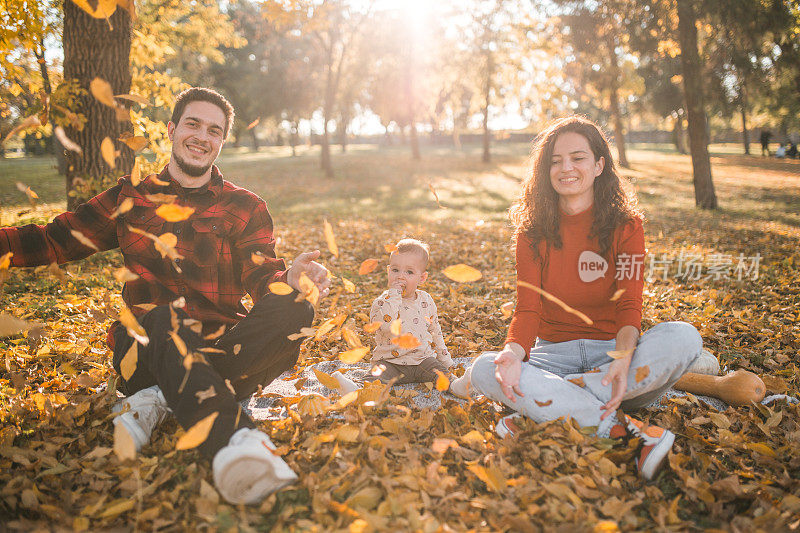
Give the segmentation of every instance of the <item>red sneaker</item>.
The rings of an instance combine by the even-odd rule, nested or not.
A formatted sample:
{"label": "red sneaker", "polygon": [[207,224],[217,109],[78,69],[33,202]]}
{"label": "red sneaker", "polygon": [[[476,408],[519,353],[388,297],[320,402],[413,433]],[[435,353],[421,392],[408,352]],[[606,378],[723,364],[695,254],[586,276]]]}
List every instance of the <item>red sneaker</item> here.
{"label": "red sneaker", "polygon": [[523,416],[515,412],[514,414],[503,417],[496,423],[495,431],[499,437],[503,438],[507,436],[507,435],[513,437],[521,430],[515,421]]}

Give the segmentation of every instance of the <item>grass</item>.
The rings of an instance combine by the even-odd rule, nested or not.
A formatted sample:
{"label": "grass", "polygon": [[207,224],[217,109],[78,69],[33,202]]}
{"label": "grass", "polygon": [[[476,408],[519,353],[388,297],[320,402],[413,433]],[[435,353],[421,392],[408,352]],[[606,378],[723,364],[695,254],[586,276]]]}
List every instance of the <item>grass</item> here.
{"label": "grass", "polygon": [[[500,441],[490,432],[498,413],[490,402],[478,401],[463,408],[451,402],[435,413],[409,410],[407,399],[393,394],[383,407],[347,406],[343,421],[305,415],[294,405],[285,420],[264,426],[301,479],[299,484],[272,497],[259,508],[237,509],[215,500],[208,463],[192,452],[174,452],[177,425],[167,423],[135,462],[119,462],[111,451],[110,407],[115,400],[104,330],[117,313],[119,286],[110,275],[119,258],[112,253],[66,266],[67,278],[55,279],[39,268],[10,271],[1,299],[3,312],[48,324],[48,337],[41,341],[19,337],[0,340],[0,521],[16,529],[195,529],[357,530],[362,527],[384,530],[537,530],[559,524],[570,530],[591,530],[612,519],[624,530],[689,529],[787,530],[798,525],[800,484],[800,409],[796,406],[744,407],[717,413],[690,397],[642,414],[679,434],[667,471],[645,486],[630,468],[634,448],[600,442],[560,423],[528,424],[520,440]],[[285,148],[225,152],[218,163],[228,179],[265,197],[275,220],[282,255],[290,258],[299,250],[325,246],[321,219],[332,222],[341,255],[322,254],[332,271],[357,283],[355,294],[341,293],[320,305],[317,322],[346,313],[346,325],[368,342],[360,315],[385,285],[385,272],[357,276],[358,265],[367,257],[385,258],[384,245],[408,234],[432,244],[431,276],[425,287],[435,297],[449,349],[456,356],[475,355],[501,344],[508,324],[498,307],[513,298],[514,272],[506,213],[527,171],[527,144],[500,144],[491,163],[481,164],[479,147],[425,149],[419,162],[402,147],[353,146],[343,155],[334,147],[335,180],[325,179],[318,166],[318,150],[302,147],[297,158]],[[672,270],[667,280],[653,279],[645,286],[644,325],[679,319],[694,324],[725,367],[749,369],[762,375],[770,393],[798,394],[796,354],[800,346],[800,163],[737,154],[734,147],[712,147],[712,167],[721,209],[701,212],[694,205],[690,158],[661,148],[629,150],[632,169],[623,169],[646,214],[646,238],[650,256],[762,256],[758,279],[680,279]],[[45,221],[65,208],[62,185],[50,159],[0,160],[0,215],[5,226]],[[300,366],[335,358],[346,346],[336,329],[327,336],[304,343]],[[457,286],[440,274],[443,267],[464,261],[483,272],[481,281]],[[444,453],[430,451],[436,438],[455,438],[461,445]],[[38,193],[41,201],[33,208],[15,185],[19,180]],[[337,434],[342,424],[358,431],[356,441]],[[438,207],[430,187],[437,192],[443,208]]]}

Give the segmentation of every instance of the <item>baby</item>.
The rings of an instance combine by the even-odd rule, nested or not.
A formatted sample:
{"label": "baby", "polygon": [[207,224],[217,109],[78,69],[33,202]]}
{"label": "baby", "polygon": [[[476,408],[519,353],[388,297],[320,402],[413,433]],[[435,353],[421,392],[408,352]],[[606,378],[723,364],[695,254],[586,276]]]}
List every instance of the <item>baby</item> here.
{"label": "baby", "polygon": [[[388,288],[371,305],[370,320],[381,324],[376,333],[376,346],[372,355],[373,368],[370,374],[387,383],[395,377],[398,384],[436,381],[438,371],[446,375],[453,362],[444,341],[434,301],[428,293],[417,287],[427,279],[427,266],[429,258],[428,245],[415,239],[402,239],[397,243],[396,250],[391,253],[388,269]],[[340,373],[334,373],[342,392],[349,392],[358,386]],[[393,326],[400,319],[400,336],[392,332]],[[399,337],[410,343],[391,342]]]}

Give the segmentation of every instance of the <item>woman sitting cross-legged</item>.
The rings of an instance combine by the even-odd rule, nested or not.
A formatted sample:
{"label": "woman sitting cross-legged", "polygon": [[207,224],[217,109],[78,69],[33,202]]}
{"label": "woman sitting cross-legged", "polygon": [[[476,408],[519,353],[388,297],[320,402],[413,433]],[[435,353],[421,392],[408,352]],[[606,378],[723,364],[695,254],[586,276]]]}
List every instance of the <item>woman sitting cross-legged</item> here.
{"label": "woman sitting cross-legged", "polygon": [[[659,323],[640,336],[645,246],[642,218],[631,195],[626,194],[614,166],[606,138],[594,123],[576,116],[554,121],[536,140],[532,156],[533,170],[525,183],[519,202],[511,208],[511,218],[516,228],[517,304],[504,347],[499,353],[485,353],[474,361],[469,379],[477,391],[518,411],[500,420],[495,428],[501,436],[516,433],[515,417],[524,415],[538,422],[570,417],[583,426],[594,426],[599,437],[639,436],[643,446],[636,459],[639,474],[650,480],[671,449],[675,434],[661,427],[645,424],[617,410],[632,410],[648,405],[679,379],[702,351],[702,340],[695,327],[685,322]],[[540,289],[567,304],[567,308],[541,295]]]}

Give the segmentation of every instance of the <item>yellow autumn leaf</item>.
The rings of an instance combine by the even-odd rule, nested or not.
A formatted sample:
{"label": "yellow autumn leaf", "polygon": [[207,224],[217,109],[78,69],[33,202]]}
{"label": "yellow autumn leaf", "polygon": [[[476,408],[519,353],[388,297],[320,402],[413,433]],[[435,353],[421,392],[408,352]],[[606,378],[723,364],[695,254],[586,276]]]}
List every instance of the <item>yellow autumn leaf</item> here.
{"label": "yellow autumn leaf", "polygon": [[385,244],[384,247],[386,253],[390,254],[394,252],[398,249],[396,244]]}
{"label": "yellow autumn leaf", "polygon": [[[122,99],[134,102],[144,106],[150,105],[149,100],[142,96],[135,94],[120,94],[115,96],[115,98]],[[118,3],[121,0],[117,0]]]}
{"label": "yellow autumn leaf", "polygon": [[250,130],[259,124],[260,120],[260,117],[259,117],[255,119],[255,120],[248,124],[248,125],[246,128],[246,130]]}
{"label": "yellow autumn leaf", "polygon": [[333,256],[338,257],[338,249],[331,224],[324,218],[324,234],[328,248],[330,252]]}
{"label": "yellow autumn leaf", "polygon": [[258,265],[262,265],[266,261],[266,257],[262,252],[258,251],[257,252],[253,252],[251,255],[251,260],[254,264]]}
{"label": "yellow autumn leaf", "polygon": [[302,272],[298,280],[298,284],[300,285],[300,293],[296,299],[296,301],[301,301],[304,299],[308,301],[314,306],[317,305],[319,298],[319,290],[315,283],[309,278],[305,272]]}
{"label": "yellow autumn leaf", "polygon": [[626,290],[626,289],[622,288],[624,289],[618,289],[609,300],[613,302],[618,300]]}
{"label": "yellow autumn leaf", "polygon": [[361,360],[370,351],[370,347],[359,347],[339,353],[339,359],[347,364],[353,364]]}
{"label": "yellow autumn leaf", "polygon": [[82,150],[80,146],[69,138],[66,134],[65,130],[60,126],[56,126],[54,129],[54,134],[61,144],[64,149],[75,152],[82,155]]}
{"label": "yellow autumn leaf", "polygon": [[121,215],[126,213],[132,209],[134,205],[134,202],[132,198],[125,198],[119,205],[115,211],[114,211],[110,217],[113,219]]}
{"label": "yellow autumn leaf", "polygon": [[179,438],[176,444],[176,450],[184,450],[194,448],[205,442],[215,421],[219,414],[217,411],[199,421],[187,430],[186,433]]}
{"label": "yellow autumn leaf", "polygon": [[172,203],[167,204],[163,204],[158,207],[155,212],[158,216],[169,222],[179,222],[188,219],[195,210],[194,208],[186,206],[182,206]]}
{"label": "yellow autumn leaf", "polygon": [[396,336],[400,336],[402,333],[402,320],[399,318],[391,322],[390,327],[390,331],[392,335]]}
{"label": "yellow autumn leaf", "polygon": [[[97,0],[93,1],[85,0],[72,0],[75,4],[92,17],[99,19],[106,19],[112,16],[116,10],[117,6],[117,0]],[[109,84],[108,89],[108,93],[113,101],[113,93]],[[99,78],[95,78],[95,80],[99,80]]]}
{"label": "yellow autumn leaf", "polygon": [[268,285],[268,288],[271,293],[278,295],[287,295],[292,293],[294,289],[286,283],[282,282],[273,282]]}
{"label": "yellow autumn leaf", "polygon": [[13,256],[13,252],[7,252],[0,257],[0,270],[5,270],[9,268],[11,264],[11,259]]}
{"label": "yellow autumn leaf", "polygon": [[336,440],[343,442],[351,442],[349,443],[357,442],[360,431],[358,427],[348,424],[346,425],[339,426],[336,432]]}
{"label": "yellow autumn leaf", "polygon": [[[117,106],[111,85],[106,80],[96,77],[90,83],[90,91],[96,100],[109,107],[116,108]],[[88,4],[83,0],[78,0],[76,3],[80,6],[82,1],[88,8]],[[100,3],[109,2],[106,0],[100,0]],[[114,8],[116,8],[116,2],[114,2]],[[106,18],[104,16],[99,18]],[[86,10],[82,5],[81,7]],[[92,13],[87,10],[87,12]]]}
{"label": "yellow autumn leaf", "polygon": [[636,383],[640,383],[643,380],[649,375],[650,371],[649,366],[645,365],[646,366],[641,366],[636,369],[635,378]]}
{"label": "yellow autumn leaf", "polygon": [[518,280],[518,286],[533,290],[538,293],[543,297],[558,305],[567,312],[575,315],[589,325],[593,325],[593,321],[585,314],[573,308],[555,296],[536,286],[524,281]]}
{"label": "yellow autumn leaf", "polygon": [[326,387],[333,390],[337,390],[339,386],[338,382],[333,376],[315,368],[312,368],[312,370],[315,375],[320,383]]}
{"label": "yellow autumn leaf", "polygon": [[614,359],[620,359],[625,358],[630,356],[634,353],[634,349],[627,350],[612,350],[607,352],[608,356]]}
{"label": "yellow autumn leaf", "polygon": [[466,466],[469,470],[474,473],[479,479],[485,483],[490,490],[497,492],[503,491],[507,486],[507,482],[501,471],[497,467],[493,466],[486,467],[476,464]]}
{"label": "yellow autumn leaf", "polygon": [[460,448],[458,444],[455,440],[448,438],[435,438],[431,446],[431,450],[436,453],[441,454],[445,453],[449,449],[451,448],[455,449]]}
{"label": "yellow autumn leaf", "polygon": [[71,234],[82,244],[96,251],[99,251],[98,247],[94,243],[94,242],[89,239],[81,232],[77,230],[70,230]]}
{"label": "yellow autumn leaf", "polygon": [[343,327],[341,330],[342,337],[348,345],[352,348],[357,348],[363,346],[363,344],[357,334],[353,331],[347,327]]}
{"label": "yellow autumn leaf", "polygon": [[315,335],[316,331],[314,328],[308,327],[303,327],[299,332],[288,335],[287,339],[292,341],[297,340],[304,337],[310,337]]}
{"label": "yellow autumn leaf", "polygon": [[163,204],[174,203],[177,198],[177,195],[168,194],[162,193],[156,193],[154,194],[146,194],[145,197],[148,201],[158,204]]}
{"label": "yellow autumn leaf", "polygon": [[437,390],[442,392],[448,390],[450,383],[449,378],[442,372],[438,370],[435,370],[437,377],[435,384]]}
{"label": "yellow autumn leaf", "polygon": [[138,364],[138,342],[134,341],[129,349],[128,349],[120,363],[120,371],[124,380],[128,381],[133,376]]}
{"label": "yellow autumn leaf", "polygon": [[454,281],[461,283],[471,282],[479,280],[482,276],[481,272],[474,268],[465,264],[456,264],[445,268],[442,272],[445,276]]}
{"label": "yellow autumn leaf", "polygon": [[437,192],[433,186],[433,184],[429,182],[428,186],[433,195],[436,202],[437,203],[437,207],[441,209],[446,209],[445,207],[441,205],[439,197],[437,193]]}
{"label": "yellow autumn leaf", "polygon": [[376,331],[381,327],[382,323],[380,322],[371,322],[371,323],[364,325],[363,328],[366,333],[372,333]]}
{"label": "yellow autumn leaf", "polygon": [[1,145],[7,140],[16,134],[23,131],[31,128],[41,126],[41,121],[38,115],[32,115],[27,117],[23,120],[8,133],[0,142]]}
{"label": "yellow autumn leaf", "polygon": [[119,319],[123,326],[125,326],[128,333],[134,339],[144,345],[149,344],[149,339],[144,329],[138,322],[136,318],[133,314],[127,307],[124,307],[120,310]]}
{"label": "yellow autumn leaf", "polygon": [[506,302],[501,305],[501,312],[504,318],[506,318],[510,317],[513,313],[515,305],[514,302]]}
{"label": "yellow autumn leaf", "polygon": [[376,269],[378,265],[378,260],[370,258],[363,261],[359,268],[358,274],[363,276],[372,272]]}
{"label": "yellow autumn leaf", "polygon": [[113,142],[109,137],[105,137],[102,141],[100,146],[101,154],[104,160],[108,165],[112,169],[116,168],[116,160],[117,154]]}
{"label": "yellow autumn leaf", "polygon": [[122,424],[116,424],[114,430],[114,437],[113,450],[115,454],[120,461],[135,459],[137,454],[135,444],[132,437]]}
{"label": "yellow autumn leaf", "polygon": [[346,292],[351,293],[355,293],[356,289],[356,287],[354,283],[347,279],[343,277],[342,278],[342,282]]}
{"label": "yellow autumn leaf", "polygon": [[297,405],[297,412],[302,415],[317,416],[325,414],[331,408],[329,400],[317,394],[312,394],[303,396]]}
{"label": "yellow autumn leaf", "polygon": [[138,159],[135,159],[133,167],[130,175],[131,183],[134,187],[138,186],[141,181],[141,172],[140,172]]}

